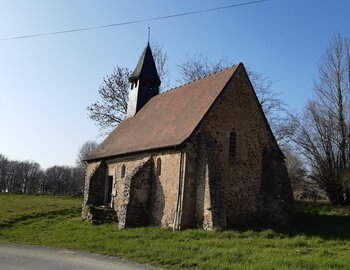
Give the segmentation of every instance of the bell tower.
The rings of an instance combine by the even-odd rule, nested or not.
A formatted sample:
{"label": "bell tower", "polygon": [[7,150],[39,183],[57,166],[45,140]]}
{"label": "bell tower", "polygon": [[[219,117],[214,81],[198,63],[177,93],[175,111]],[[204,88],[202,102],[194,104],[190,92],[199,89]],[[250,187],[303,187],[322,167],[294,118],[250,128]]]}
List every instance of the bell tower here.
{"label": "bell tower", "polygon": [[127,112],[127,118],[132,117],[153,97],[159,94],[159,87],[161,83],[160,79],[158,75],[156,67],[152,53],[149,42],[143,52],[137,65],[135,69],[128,80],[131,84],[131,89],[129,94],[129,98]]}

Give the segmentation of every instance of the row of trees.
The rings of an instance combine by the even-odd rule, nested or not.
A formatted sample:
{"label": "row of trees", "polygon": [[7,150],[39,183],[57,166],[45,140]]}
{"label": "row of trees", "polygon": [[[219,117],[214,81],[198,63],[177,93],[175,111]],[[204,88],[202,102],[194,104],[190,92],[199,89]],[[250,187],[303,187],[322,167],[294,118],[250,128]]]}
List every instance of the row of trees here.
{"label": "row of trees", "polygon": [[[272,89],[272,81],[260,74],[252,71],[248,71],[251,81],[277,141],[285,153],[287,166],[295,193],[312,197],[327,196],[333,204],[350,204],[350,49],[350,41],[337,34],[331,41],[329,46],[319,65],[319,77],[314,84],[314,98],[309,101],[301,114],[294,114],[288,111],[286,105],[281,99],[279,94]],[[127,108],[129,85],[128,81],[131,71],[127,68],[117,66],[112,74],[105,78],[99,90],[100,100],[92,104],[87,108],[89,116],[99,127],[102,135],[108,133],[124,119]],[[191,58],[178,65],[180,76],[177,81],[183,83],[195,80],[231,65],[224,57],[215,62],[211,62],[208,58],[200,55]],[[157,68],[163,81],[168,85],[167,55],[158,44],[152,43],[152,47]]]}
{"label": "row of trees", "polygon": [[79,149],[76,166],[53,166],[46,169],[41,168],[40,164],[34,161],[20,161],[10,160],[0,153],[0,193],[34,194],[69,195],[81,195],[84,187],[84,180],[86,164],[84,160],[88,155],[97,145],[97,143],[93,141],[88,141]]}

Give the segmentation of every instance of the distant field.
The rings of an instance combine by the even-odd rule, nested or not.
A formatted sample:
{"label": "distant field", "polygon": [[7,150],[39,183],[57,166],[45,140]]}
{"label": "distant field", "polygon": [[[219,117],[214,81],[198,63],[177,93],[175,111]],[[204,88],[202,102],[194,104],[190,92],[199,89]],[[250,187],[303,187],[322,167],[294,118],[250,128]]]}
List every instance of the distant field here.
{"label": "distant field", "polygon": [[118,231],[115,224],[95,225],[81,221],[80,214],[81,199],[43,196],[36,197],[32,196],[0,195],[0,242],[13,242],[53,246],[84,250],[126,258],[133,259],[140,262],[145,262],[168,269],[213,269],[217,270],[236,269],[276,270],[293,269],[350,269],[350,218],[348,209],[340,207],[333,207],[327,203],[298,203],[295,219],[288,227],[276,229],[260,228],[256,226],[221,232],[207,232],[200,230],[173,231],[155,228],[141,228]]}
{"label": "distant field", "polygon": [[22,220],[31,218],[35,217],[46,216],[51,212],[55,213],[59,213],[69,209],[70,210],[73,208],[78,209],[81,205],[82,199],[78,198],[69,197],[51,196],[42,196],[20,195],[4,194],[0,194],[0,228],[10,224],[15,223]]}

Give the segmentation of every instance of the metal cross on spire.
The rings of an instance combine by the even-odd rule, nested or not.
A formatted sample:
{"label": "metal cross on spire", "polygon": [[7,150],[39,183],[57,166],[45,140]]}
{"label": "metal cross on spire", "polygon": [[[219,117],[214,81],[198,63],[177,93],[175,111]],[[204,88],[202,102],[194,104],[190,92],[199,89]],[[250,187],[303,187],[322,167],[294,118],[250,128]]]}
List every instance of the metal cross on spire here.
{"label": "metal cross on spire", "polygon": [[146,27],[148,28],[148,45],[150,41],[150,27]]}

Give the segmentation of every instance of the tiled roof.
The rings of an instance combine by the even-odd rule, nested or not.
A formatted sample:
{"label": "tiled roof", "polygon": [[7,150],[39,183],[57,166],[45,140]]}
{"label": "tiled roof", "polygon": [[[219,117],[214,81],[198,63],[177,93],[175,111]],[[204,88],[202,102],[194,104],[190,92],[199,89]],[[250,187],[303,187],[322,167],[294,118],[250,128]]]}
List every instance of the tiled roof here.
{"label": "tiled roof", "polygon": [[88,160],[91,160],[156,149],[180,145],[183,142],[191,135],[235,72],[240,65],[236,65],[174,89],[153,97],[136,115],[121,122],[116,128],[94,152],[90,156]]}

